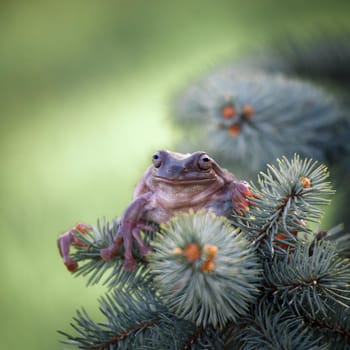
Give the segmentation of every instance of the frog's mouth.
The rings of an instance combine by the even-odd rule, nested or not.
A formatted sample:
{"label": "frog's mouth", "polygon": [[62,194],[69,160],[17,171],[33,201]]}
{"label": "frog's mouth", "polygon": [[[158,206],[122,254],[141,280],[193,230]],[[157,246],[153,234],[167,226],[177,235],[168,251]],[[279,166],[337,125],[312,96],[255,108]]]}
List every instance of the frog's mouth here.
{"label": "frog's mouth", "polygon": [[172,179],[168,177],[157,176],[153,176],[153,180],[157,181],[172,185],[193,185],[208,184],[216,180],[215,179],[215,178],[188,178],[176,178]]}

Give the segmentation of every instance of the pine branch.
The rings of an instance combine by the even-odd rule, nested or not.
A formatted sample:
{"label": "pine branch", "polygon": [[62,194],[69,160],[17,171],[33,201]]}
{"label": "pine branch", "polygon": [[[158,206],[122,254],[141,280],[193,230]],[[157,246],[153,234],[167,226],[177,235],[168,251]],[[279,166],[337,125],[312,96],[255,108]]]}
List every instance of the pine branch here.
{"label": "pine branch", "polygon": [[277,161],[278,167],[269,165],[266,173],[260,172],[259,187],[252,185],[253,191],[256,195],[256,199],[251,199],[252,205],[243,217],[236,215],[233,220],[253,241],[263,255],[272,256],[276,253],[284,255],[288,247],[293,247],[298,240],[298,234],[310,235],[313,231],[307,226],[307,222],[318,222],[322,216],[322,212],[319,207],[330,202],[328,198],[333,192],[327,179],[329,175],[326,167],[309,159],[301,160],[299,156],[295,155],[291,162],[285,157]]}
{"label": "pine branch", "polygon": [[72,325],[77,335],[73,335],[60,331],[67,339],[64,343],[86,350],[104,350],[129,349],[148,350],[152,349],[199,350],[206,348],[215,349],[221,349],[223,344],[219,331],[212,328],[197,327],[193,323],[176,317],[164,306],[153,291],[144,289],[134,289],[132,294],[116,289],[111,295],[107,295],[100,300],[100,311],[106,317],[106,322],[95,323],[90,317],[85,310],[78,312]]}
{"label": "pine branch", "polygon": [[81,349],[91,350],[118,349],[129,349],[142,344],[143,340],[143,336],[136,338],[136,334],[152,331],[152,327],[156,329],[161,321],[161,314],[167,310],[159,302],[156,298],[153,292],[147,289],[134,289],[132,294],[115,289],[111,296],[108,295],[100,300],[100,311],[105,316],[107,321],[102,323],[95,323],[88,315],[86,311],[78,312],[74,320],[76,322],[72,326],[78,335],[72,335],[62,332],[68,339],[65,343],[77,346]]}
{"label": "pine branch", "polygon": [[[129,272],[124,269],[123,264],[124,257],[122,248],[113,261],[107,262],[101,259],[100,250],[111,245],[118,231],[119,223],[117,219],[110,224],[104,219],[97,222],[97,226],[92,226],[91,229],[84,234],[78,231],[76,233],[82,244],[76,248],[73,258],[75,261],[80,262],[79,268],[75,273],[76,276],[88,276],[87,285],[92,285],[102,282],[110,289],[116,287],[124,287],[148,283],[147,275],[148,269],[148,264],[144,257],[139,254],[138,249],[134,246],[133,253],[138,263],[138,268],[136,272]],[[153,232],[148,232],[144,234],[144,240],[149,243],[153,238]]]}
{"label": "pine branch", "polygon": [[315,245],[312,256],[310,253],[310,244],[298,244],[293,252],[281,258],[276,258],[272,261],[266,262],[264,267],[266,284],[265,291],[273,297],[274,303],[280,305],[281,308],[290,307],[299,315],[310,313],[314,318],[317,313],[321,313],[325,316],[333,311],[332,307],[335,303],[346,307],[350,306],[350,262],[338,256],[335,245],[328,242],[322,241]]}
{"label": "pine branch", "polygon": [[315,244],[320,241],[327,241],[331,242],[335,245],[337,252],[341,257],[346,258],[350,258],[350,232],[345,232],[344,229],[343,224],[339,224],[328,230],[321,230],[314,233],[313,239],[310,245],[310,250],[312,255]]}
{"label": "pine branch", "polygon": [[244,320],[240,329],[237,336],[238,344],[236,343],[231,350],[281,350],[279,349],[290,350],[300,349],[307,350],[328,350],[328,345],[321,336],[315,336],[306,326],[302,318],[294,315],[286,310],[276,311],[270,304],[260,303],[253,312],[254,318]]}
{"label": "pine branch", "polygon": [[209,324],[220,328],[229,320],[236,320],[243,314],[247,313],[249,304],[256,300],[261,277],[261,267],[252,249],[250,242],[222,217],[218,217],[211,213],[201,212],[177,215],[166,224],[162,226],[162,234],[153,245],[154,252],[151,256],[151,270],[155,277],[155,281],[165,303],[179,317],[193,321],[199,326],[205,327]]}
{"label": "pine branch", "polygon": [[345,308],[341,305],[335,303],[332,308],[332,312],[329,312],[326,316],[321,313],[317,313],[314,318],[309,314],[303,316],[306,323],[316,333],[321,334],[328,339],[330,344],[329,349],[336,350],[346,350],[350,348],[350,308]]}
{"label": "pine branch", "polygon": [[236,173],[241,169],[243,178],[251,177],[264,167],[268,163],[281,156],[291,157],[295,152],[305,157],[313,158],[322,161],[328,161],[330,153],[335,154],[337,150],[343,147],[340,134],[344,135],[344,129],[340,125],[346,124],[343,113],[339,107],[337,100],[319,88],[309,83],[288,78],[278,75],[267,74],[263,72],[248,68],[241,70],[232,66],[218,69],[191,86],[176,100],[173,114],[175,123],[178,123],[184,135],[183,143],[188,151],[188,140],[193,144],[192,148],[203,148],[207,150],[218,160],[227,167],[233,167]]}

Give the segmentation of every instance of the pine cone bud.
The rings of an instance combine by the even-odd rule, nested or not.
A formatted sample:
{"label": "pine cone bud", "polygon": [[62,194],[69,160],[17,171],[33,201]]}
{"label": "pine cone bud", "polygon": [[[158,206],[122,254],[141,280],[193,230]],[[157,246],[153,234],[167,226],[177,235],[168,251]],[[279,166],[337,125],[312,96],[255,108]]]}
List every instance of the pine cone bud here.
{"label": "pine cone bud", "polygon": [[248,305],[256,300],[257,290],[261,276],[261,268],[250,242],[224,217],[218,217],[210,212],[201,211],[196,213],[180,214],[161,227],[161,235],[153,244],[154,250],[150,257],[150,265],[160,292],[168,306],[178,317],[190,320],[204,327],[209,324],[220,327],[224,325],[228,320],[236,320],[248,311]]}

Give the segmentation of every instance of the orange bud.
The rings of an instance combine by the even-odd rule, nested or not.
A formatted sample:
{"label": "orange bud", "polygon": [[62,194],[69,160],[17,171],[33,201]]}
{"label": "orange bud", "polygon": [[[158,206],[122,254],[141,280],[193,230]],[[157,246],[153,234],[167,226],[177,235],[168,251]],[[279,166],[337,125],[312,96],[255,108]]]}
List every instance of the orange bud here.
{"label": "orange bud", "polygon": [[217,246],[213,245],[205,245],[203,249],[204,251],[204,252],[209,256],[207,257],[212,259],[216,257],[218,250]]}
{"label": "orange bud", "polygon": [[227,105],[222,109],[221,113],[224,119],[231,119],[236,115],[236,111],[234,107],[231,105]]}
{"label": "orange bud", "polygon": [[248,119],[252,119],[251,118],[254,113],[254,110],[252,106],[250,105],[245,105],[243,108],[243,112],[244,118],[250,120]]}
{"label": "orange bud", "polygon": [[[275,237],[276,239],[281,240],[285,240],[286,238],[287,237],[283,234],[276,234]],[[288,245],[284,243],[278,243],[278,246],[283,249],[286,250],[288,249]]]}
{"label": "orange bud", "polygon": [[215,266],[214,260],[217,255],[218,251],[218,247],[214,245],[205,245],[203,249],[204,252],[206,253],[207,257],[203,264],[202,263],[201,270],[203,272],[209,272],[214,270]]}
{"label": "orange bud", "polygon": [[300,181],[302,184],[304,188],[310,188],[311,186],[311,180],[307,177],[302,177],[301,176]]}
{"label": "orange bud", "polygon": [[201,271],[204,272],[210,272],[214,270],[215,268],[215,264],[212,260],[209,260],[205,261],[201,267]]}
{"label": "orange bud", "polygon": [[237,136],[239,133],[241,128],[240,126],[235,124],[236,125],[232,125],[228,130],[230,135],[233,136]]}
{"label": "orange bud", "polygon": [[[281,240],[286,240],[288,237],[288,235],[284,233],[279,233],[281,234],[276,234],[275,237],[276,239]],[[283,249],[286,250],[288,249],[289,245],[284,243],[278,243],[278,246]],[[291,231],[292,235],[296,237],[298,233],[297,231]]]}
{"label": "orange bud", "polygon": [[182,249],[177,247],[178,248],[174,248],[173,250],[173,254],[178,255],[179,255],[183,254],[183,250]]}
{"label": "orange bud", "polygon": [[194,243],[188,243],[184,250],[184,255],[187,259],[189,262],[193,262],[198,261],[201,255],[201,249],[199,245]]}

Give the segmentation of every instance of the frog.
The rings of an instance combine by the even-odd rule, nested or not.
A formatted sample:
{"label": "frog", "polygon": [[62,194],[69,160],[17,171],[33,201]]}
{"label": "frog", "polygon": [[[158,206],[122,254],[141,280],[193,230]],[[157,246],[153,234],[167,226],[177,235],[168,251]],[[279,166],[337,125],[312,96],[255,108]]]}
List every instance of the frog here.
{"label": "frog", "polygon": [[[234,212],[241,214],[243,210],[249,210],[250,200],[254,195],[247,181],[240,181],[229,171],[221,166],[204,151],[196,151],[192,153],[181,153],[168,150],[160,150],[152,155],[152,163],[147,169],[135,187],[131,203],[127,206],[120,219],[117,233],[111,245],[100,250],[100,257],[107,262],[112,261],[120,250],[120,248],[124,248],[124,268],[128,271],[134,271],[137,267],[137,263],[132,251],[132,247],[135,241],[141,256],[145,256],[152,250],[142,238],[141,231],[152,230],[153,226],[148,223],[161,224],[165,223],[177,214],[189,212],[210,211],[219,216],[230,217]],[[59,251],[68,270],[72,272],[77,270],[79,264],[70,257],[70,246],[83,246],[76,232],[84,233],[91,228],[84,224],[79,224],[73,228],[67,231],[58,238]]]}

